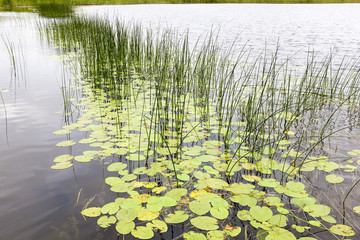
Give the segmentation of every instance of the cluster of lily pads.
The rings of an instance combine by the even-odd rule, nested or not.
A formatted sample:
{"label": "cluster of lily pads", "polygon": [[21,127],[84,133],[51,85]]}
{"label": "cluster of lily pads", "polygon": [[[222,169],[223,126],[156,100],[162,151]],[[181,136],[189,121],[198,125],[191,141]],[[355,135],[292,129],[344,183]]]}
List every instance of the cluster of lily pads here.
{"label": "cluster of lily pads", "polygon": [[[106,168],[112,176],[105,178],[110,190],[121,195],[105,205],[82,209],[82,215],[89,217],[98,217],[98,225],[106,229],[114,225],[119,234],[129,234],[140,239],[151,239],[157,234],[166,233],[169,225],[186,224],[183,239],[215,239],[238,238],[241,233],[245,236],[269,240],[276,239],[317,239],[311,236],[314,229],[324,230],[335,236],[346,237],[354,236],[355,232],[350,226],[339,224],[331,215],[331,208],[321,203],[307,192],[309,187],[300,181],[302,175],[316,170],[328,174],[325,179],[330,183],[341,183],[344,178],[333,173],[337,170],[355,171],[358,167],[349,162],[344,165],[334,162],[329,157],[313,154],[318,145],[334,133],[332,123],[343,109],[351,108],[351,103],[358,101],[356,90],[345,84],[340,85],[341,78],[329,81],[326,74],[329,68],[309,64],[304,75],[295,79],[284,68],[277,69],[276,56],[269,65],[265,59],[258,66],[247,63],[233,62],[214,50],[216,45],[209,44],[191,53],[186,46],[186,38],[182,40],[182,45],[170,38],[167,32],[158,42],[152,42],[150,36],[142,37],[142,29],[126,27],[118,22],[116,33],[111,24],[85,19],[75,19],[52,25],[46,29],[62,52],[76,51],[75,65],[80,64],[81,74],[76,80],[81,86],[82,96],[78,100],[78,106],[83,108],[81,116],[73,123],[64,126],[53,134],[66,135],[74,131],[85,132],[87,137],[76,142],[68,139],[56,145],[60,147],[74,147],[78,144],[88,144],[90,149],[77,156],[66,154],[54,158],[53,169],[65,169],[73,166],[74,162],[89,162],[95,160],[114,159]],[[354,80],[344,79],[350,85],[358,81],[357,75],[345,75]],[[357,158],[360,153],[355,150],[348,153]],[[250,228],[255,229],[256,234],[252,236]],[[333,89],[331,84],[338,86],[338,90]]]}

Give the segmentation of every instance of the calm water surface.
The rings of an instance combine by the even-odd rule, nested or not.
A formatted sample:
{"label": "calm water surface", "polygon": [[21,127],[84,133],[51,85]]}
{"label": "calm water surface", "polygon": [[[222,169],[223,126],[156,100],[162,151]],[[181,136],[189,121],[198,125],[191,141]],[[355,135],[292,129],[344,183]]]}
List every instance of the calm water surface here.
{"label": "calm water surface", "polygon": [[[101,204],[114,197],[104,182],[107,173],[100,162],[94,161],[88,164],[75,163],[73,168],[60,171],[51,170],[52,161],[56,156],[67,153],[77,154],[86,149],[77,146],[73,152],[56,147],[55,144],[66,139],[63,135],[52,135],[53,131],[60,129],[65,122],[61,89],[62,81],[70,77],[56,57],[56,51],[42,41],[39,36],[36,25],[38,18],[35,14],[25,13],[0,13],[0,33],[3,38],[0,42],[0,88],[5,101],[6,115],[0,98],[0,239],[8,240],[57,239],[117,239],[114,229],[103,230],[96,226],[96,219],[83,219],[79,212],[88,200],[95,196],[93,204]],[[77,7],[77,14],[105,17],[111,19],[118,17],[127,21],[140,22],[144,27],[177,29],[180,33],[188,29],[193,42],[213,29],[220,29],[219,40],[225,50],[233,43],[239,48],[245,44],[253,50],[254,56],[264,50],[265,44],[269,50],[274,50],[280,44],[280,55],[284,58],[295,54],[295,62],[300,62],[305,59],[308,50],[315,50],[320,58],[326,56],[331,51],[340,58],[344,56],[360,56],[360,4],[324,5],[250,5],[217,4],[219,5],[142,5]],[[15,78],[4,42],[13,45],[17,59],[17,74]],[[359,138],[343,143],[341,151],[345,152],[359,147]],[[165,234],[163,239],[170,239],[178,235],[179,228]],[[348,205],[358,202],[359,190],[348,199]],[[343,196],[348,187],[336,189],[339,196]],[[71,138],[76,141],[84,137],[82,134],[72,134]],[[347,183],[351,186],[353,176],[348,175]],[[315,185],[327,186],[327,182],[320,182]],[[359,235],[350,239],[360,239]],[[341,197],[334,200],[341,202]],[[77,111],[73,115],[75,120]]]}

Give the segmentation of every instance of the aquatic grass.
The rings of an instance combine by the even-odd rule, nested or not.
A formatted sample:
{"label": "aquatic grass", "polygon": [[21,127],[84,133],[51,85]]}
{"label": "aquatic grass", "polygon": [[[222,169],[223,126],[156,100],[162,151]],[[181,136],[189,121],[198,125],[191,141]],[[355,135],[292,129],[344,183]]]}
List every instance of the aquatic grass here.
{"label": "aquatic grass", "polygon": [[[254,229],[264,228],[270,236],[285,234],[292,240],[295,234],[270,222],[276,210],[284,215],[295,216],[304,222],[314,223],[309,219],[328,216],[328,207],[319,203],[303,209],[305,217],[301,217],[291,209],[282,209],[275,205],[262,206],[266,193],[281,195],[286,199],[306,198],[308,194],[303,184],[297,178],[309,163],[323,171],[325,159],[313,156],[321,143],[344,129],[338,120],[350,105],[359,101],[357,88],[359,70],[355,62],[343,62],[334,70],[332,55],[320,61],[310,54],[303,69],[299,73],[291,70],[291,61],[279,62],[277,49],[270,54],[266,51],[253,60],[244,48],[239,55],[232,55],[234,51],[222,52],[216,42],[216,35],[211,34],[203,43],[190,50],[187,35],[168,30],[156,33],[136,25],[127,25],[122,22],[111,23],[101,19],[73,18],[61,22],[56,21],[44,26],[41,32],[56,44],[63,53],[73,52],[78,55],[83,88],[89,93],[87,97],[98,104],[89,107],[95,112],[101,128],[100,132],[125,142],[118,145],[128,152],[117,153],[118,159],[126,168],[133,161],[138,165],[131,174],[109,180],[110,190],[121,194],[138,189],[139,193],[154,188],[159,183],[164,185],[165,196],[155,196],[161,192],[153,191],[153,197],[165,198],[170,195],[183,204],[183,211],[170,215],[160,210],[166,205],[157,205],[152,202],[146,203],[147,210],[163,214],[167,223],[184,222],[189,218],[189,213],[199,214],[191,210],[189,203],[200,200],[196,197],[197,191],[210,194],[207,204],[213,208],[209,222],[216,218],[222,218],[220,212],[236,215],[226,207],[221,208],[211,201],[222,196],[233,205],[239,204],[249,212],[251,219],[236,214],[241,221],[249,221]],[[353,230],[339,233],[340,226],[333,228],[324,226],[323,228],[341,236],[352,236]],[[97,153],[105,157],[116,153],[119,148],[105,147]],[[258,211],[268,212],[270,217],[264,220],[259,216]],[[206,229],[194,219],[191,224],[200,229]],[[132,193],[123,201],[134,201],[136,194]],[[185,193],[179,197],[172,196],[174,190]],[[126,178],[133,179],[137,174],[141,181],[131,182]],[[133,231],[133,236],[138,236],[139,229]],[[148,180],[141,180],[141,175],[146,175]],[[329,163],[330,170],[339,168],[333,166]],[[316,206],[326,211],[315,211]],[[120,208],[127,208],[122,201]],[[121,169],[118,175],[124,175]],[[251,185],[245,181],[254,181]]]}

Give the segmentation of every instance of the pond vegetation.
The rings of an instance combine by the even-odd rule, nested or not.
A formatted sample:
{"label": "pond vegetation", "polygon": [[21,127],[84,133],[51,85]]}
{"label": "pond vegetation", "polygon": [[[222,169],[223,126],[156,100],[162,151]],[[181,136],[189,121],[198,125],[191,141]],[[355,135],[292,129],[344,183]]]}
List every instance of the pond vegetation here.
{"label": "pond vegetation", "polygon": [[62,5],[63,9],[65,6],[63,5],[87,5],[120,4],[155,4],[153,3],[162,4],[181,4],[204,3],[257,3],[274,4],[278,3],[285,4],[283,3],[292,4],[298,4],[321,3],[358,3],[358,0],[70,0],[72,1],[66,0],[8,0],[2,0],[1,5],[6,10],[14,10],[21,11],[20,6],[28,6],[45,5],[52,4],[57,6],[54,7],[59,7],[58,5]]}
{"label": "pond vegetation", "polygon": [[[86,144],[90,149],[75,157],[65,153],[55,158],[52,169],[58,170],[72,167],[75,161],[84,163],[96,160],[112,159],[112,163],[104,166],[112,175],[104,180],[117,197],[102,206],[85,205],[81,213],[86,217],[98,217],[97,224],[104,228],[115,227],[118,233],[126,238],[129,234],[138,239],[151,239],[167,232],[170,226],[183,224],[183,233],[175,239],[301,239],[305,240],[316,239],[319,232],[337,239],[359,235],[359,228],[352,219],[353,214],[359,213],[360,206],[351,206],[355,213],[350,212],[345,200],[357,182],[342,197],[343,210],[335,203],[318,199],[315,179],[325,180],[332,185],[344,182],[343,172],[352,172],[358,168],[360,151],[355,149],[342,155],[337,154],[339,146],[329,139],[347,139],[352,137],[348,130],[358,125],[359,88],[360,74],[357,59],[334,61],[332,55],[320,60],[310,53],[303,67],[294,69],[290,60],[280,62],[277,51],[266,51],[255,59],[246,48],[222,50],[213,32],[204,39],[200,39],[195,47],[190,47],[187,33],[180,34],[168,29],[157,32],[136,25],[117,21],[113,23],[98,19],[76,17],[61,21],[39,24],[41,34],[63,54],[63,59],[74,70],[74,86],[80,93],[76,100],[70,100],[69,87],[63,88],[64,106],[75,104],[83,112],[76,122],[65,125],[53,134],[66,135],[66,140],[58,143],[57,147],[76,148],[78,144]],[[72,131],[84,132],[84,138],[76,142],[69,137]],[[326,154],[324,145],[328,145],[334,155]]]}

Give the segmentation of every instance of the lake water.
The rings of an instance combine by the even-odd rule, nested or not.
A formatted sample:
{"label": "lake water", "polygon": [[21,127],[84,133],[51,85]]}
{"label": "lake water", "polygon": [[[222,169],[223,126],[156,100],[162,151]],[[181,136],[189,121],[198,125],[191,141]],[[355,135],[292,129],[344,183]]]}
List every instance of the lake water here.
{"label": "lake water", "polygon": [[[64,154],[64,150],[58,148],[54,144],[67,139],[62,135],[54,135],[53,132],[59,129],[68,120],[63,113],[64,108],[61,87],[63,81],[71,77],[56,56],[56,51],[40,39],[36,24],[39,18],[36,14],[0,12],[0,34],[4,39],[0,43],[0,89],[4,100],[5,108],[0,98],[0,239],[22,240],[43,239],[122,239],[113,228],[104,230],[96,225],[96,219],[82,217],[80,211],[90,198],[95,197],[92,204],[103,204],[115,196],[104,182],[104,178],[109,175],[100,161],[94,161],[88,164],[75,163],[73,168],[60,171],[51,170],[52,161],[56,156]],[[137,22],[146,27],[178,29],[179,33],[189,30],[190,41],[194,42],[201,36],[205,35],[212,29],[219,30],[218,38],[224,50],[234,42],[236,48],[241,48],[245,44],[252,50],[253,56],[261,53],[266,45],[270,52],[280,45],[279,55],[284,59],[296,53],[293,58],[296,65],[305,59],[309,50],[314,50],[320,59],[332,52],[340,59],[345,56],[352,58],[360,55],[360,27],[359,20],[360,4],[288,5],[236,4],[176,5],[161,5],[89,6],[76,8],[76,13],[80,15],[105,17],[111,19],[117,17],[130,22]],[[329,188],[339,194],[333,201],[337,207],[352,184],[358,177],[357,170],[345,177],[345,182],[341,186]],[[355,138],[340,144],[342,153],[358,148],[360,138]],[[5,44],[12,44],[16,58],[16,77]],[[158,239],[172,239],[181,234],[181,229],[175,227]],[[356,206],[360,191],[356,188],[347,201],[348,206]],[[328,190],[319,190],[312,195],[318,194],[321,199],[333,198],[333,195],[327,195]],[[353,216],[353,224],[358,234],[350,239],[360,239],[360,232],[356,223],[359,219]],[[87,149],[84,145],[68,152],[75,155]],[[333,235],[323,232],[313,236],[322,239]],[[70,135],[73,140],[80,139],[84,136],[79,133]],[[313,185],[327,186],[327,182],[323,181]],[[75,121],[78,111],[75,107],[73,115]],[[356,135],[358,129],[354,129],[352,134]],[[133,239],[128,235],[125,239]]]}

